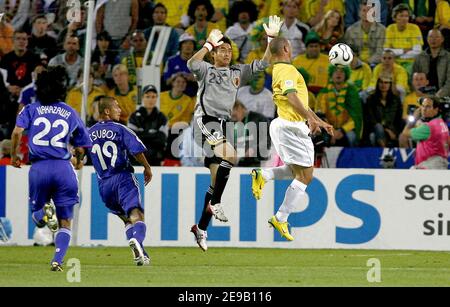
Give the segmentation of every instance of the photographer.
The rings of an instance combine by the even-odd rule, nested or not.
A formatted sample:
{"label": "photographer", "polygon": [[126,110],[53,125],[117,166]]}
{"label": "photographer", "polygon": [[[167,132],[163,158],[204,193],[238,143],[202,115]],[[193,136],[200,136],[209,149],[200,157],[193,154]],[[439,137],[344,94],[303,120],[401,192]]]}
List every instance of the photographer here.
{"label": "photographer", "polygon": [[[418,99],[421,105],[416,111],[413,117],[405,127],[400,137],[401,147],[407,147],[408,137],[414,141],[418,142],[416,150],[415,169],[447,169],[448,165],[449,141],[449,131],[447,125],[439,114],[440,112],[439,99],[433,96]],[[417,122],[419,111],[421,115],[420,122]]]}

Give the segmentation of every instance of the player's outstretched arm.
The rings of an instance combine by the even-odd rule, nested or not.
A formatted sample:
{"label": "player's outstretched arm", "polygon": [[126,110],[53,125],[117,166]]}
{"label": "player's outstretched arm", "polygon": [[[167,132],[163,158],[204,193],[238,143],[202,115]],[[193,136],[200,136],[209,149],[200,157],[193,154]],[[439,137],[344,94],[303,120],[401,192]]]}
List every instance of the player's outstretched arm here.
{"label": "player's outstretched arm", "polygon": [[12,147],[11,150],[11,165],[19,169],[21,165],[21,161],[17,154],[18,149],[20,140],[21,139],[24,128],[19,127],[15,126],[11,136]]}
{"label": "player's outstretched arm", "polygon": [[153,175],[152,174],[151,168],[143,152],[138,154],[134,155],[135,159],[142,165],[144,166],[144,177],[145,185],[147,185],[151,180]]}
{"label": "player's outstretched arm", "polygon": [[274,16],[270,16],[269,19],[268,25],[264,23],[263,26],[267,35],[268,39],[268,42],[262,61],[269,63],[271,58],[270,46],[270,42],[271,40],[279,35],[279,32],[283,23],[283,21],[281,21],[280,17],[279,17],[275,15]]}

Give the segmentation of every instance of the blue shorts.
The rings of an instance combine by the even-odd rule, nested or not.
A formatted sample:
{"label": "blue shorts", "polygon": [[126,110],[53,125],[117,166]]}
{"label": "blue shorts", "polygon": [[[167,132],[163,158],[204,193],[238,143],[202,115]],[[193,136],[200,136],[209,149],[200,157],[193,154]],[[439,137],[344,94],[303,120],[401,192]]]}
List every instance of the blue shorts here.
{"label": "blue shorts", "polygon": [[128,217],[132,209],[137,208],[141,209],[142,213],[144,211],[141,202],[140,191],[138,182],[135,176],[131,173],[120,173],[105,179],[99,179],[99,189],[102,199],[106,206],[113,214],[121,216],[126,216]]}
{"label": "blue shorts", "polygon": [[52,199],[56,207],[56,212],[58,219],[71,219],[73,215],[73,206],[79,202],[78,191],[78,181],[76,173],[72,165],[69,160],[43,160],[32,163],[29,173],[29,202],[32,213],[41,209]]}

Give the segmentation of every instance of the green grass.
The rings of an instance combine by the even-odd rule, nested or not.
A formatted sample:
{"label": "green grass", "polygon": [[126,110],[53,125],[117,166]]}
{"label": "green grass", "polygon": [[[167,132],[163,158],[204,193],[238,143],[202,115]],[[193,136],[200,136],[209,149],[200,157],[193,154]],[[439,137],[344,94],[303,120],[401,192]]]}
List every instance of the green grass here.
{"label": "green grass", "polygon": [[[49,262],[53,254],[53,247],[8,247],[2,246],[0,250],[0,286],[450,286],[450,252],[389,251],[359,250],[302,250],[266,249],[210,248],[205,254],[197,248],[149,248],[153,265],[145,267],[135,267],[132,262],[131,251],[127,248],[98,247],[94,248],[70,248],[66,260],[77,257],[81,262],[81,283],[69,283],[65,277],[71,267],[66,267],[64,272],[49,272]],[[381,263],[381,283],[371,283],[367,282],[367,274],[370,268],[366,265],[369,258],[378,258]]]}

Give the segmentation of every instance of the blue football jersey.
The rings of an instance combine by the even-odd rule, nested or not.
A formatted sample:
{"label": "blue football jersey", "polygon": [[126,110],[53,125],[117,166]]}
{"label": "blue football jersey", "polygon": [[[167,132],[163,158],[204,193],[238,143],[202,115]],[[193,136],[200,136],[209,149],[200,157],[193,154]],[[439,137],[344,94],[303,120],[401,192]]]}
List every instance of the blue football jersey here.
{"label": "blue football jersey", "polygon": [[19,114],[16,121],[16,126],[23,128],[28,130],[30,158],[31,161],[59,159],[66,160],[70,159],[72,155],[69,149],[69,143],[76,147],[91,147],[91,142],[86,128],[76,111],[65,103],[60,102],[49,105],[42,105],[39,101],[25,106]]}
{"label": "blue football jersey", "polygon": [[111,121],[103,121],[96,124],[89,129],[89,135],[93,145],[90,151],[92,162],[96,170],[98,177],[102,179],[107,178],[116,174],[126,172],[135,172],[130,162],[128,154],[135,155],[148,151],[146,147],[134,132],[122,124]]}

